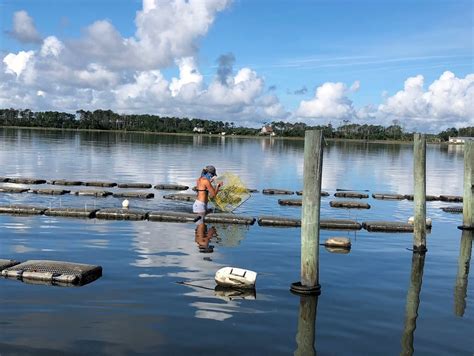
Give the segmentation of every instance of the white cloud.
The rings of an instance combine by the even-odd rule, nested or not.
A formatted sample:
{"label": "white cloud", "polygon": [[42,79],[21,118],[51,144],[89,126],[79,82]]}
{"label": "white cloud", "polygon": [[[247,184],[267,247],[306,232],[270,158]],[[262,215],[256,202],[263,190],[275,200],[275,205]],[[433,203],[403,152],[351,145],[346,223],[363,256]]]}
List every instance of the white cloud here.
{"label": "white cloud", "polygon": [[10,33],[12,36],[21,42],[26,43],[41,43],[41,37],[36,28],[33,20],[26,11],[19,11],[14,13],[13,20],[13,29]]}
{"label": "white cloud", "polygon": [[407,78],[404,84],[404,88],[391,96],[386,92],[382,92],[383,103],[378,105],[370,104],[357,109],[353,107],[352,101],[346,96],[350,93],[358,91],[360,87],[359,81],[354,82],[349,90],[343,83],[325,83],[317,88],[315,98],[301,102],[294,115],[294,120],[303,120],[309,124],[326,123],[332,120],[349,120],[356,123],[365,123],[389,126],[394,120],[398,120],[406,130],[416,130],[426,132],[438,132],[449,127],[462,127],[474,125],[474,74],[470,74],[463,78],[456,77],[452,72],[446,71],[425,90],[424,85],[424,77],[420,75]]}
{"label": "white cloud", "polygon": [[205,35],[214,21],[216,15],[230,4],[230,0],[188,0],[159,1],[143,0],[143,11],[138,11],[135,19],[136,27],[136,32],[134,36],[129,38],[123,38],[111,22],[104,20],[97,21],[85,29],[83,38],[70,44],[70,49],[76,58],[89,58],[94,62],[103,64],[116,69],[141,70],[152,70],[170,65],[178,58],[193,56],[197,49],[197,40]]}
{"label": "white cloud", "polygon": [[345,94],[349,91],[344,83],[335,83],[327,82],[316,89],[315,97],[313,99],[301,102],[295,113],[296,116],[301,118],[320,119],[329,120],[350,118],[354,116],[354,109],[351,102]]}
{"label": "white cloud", "polygon": [[10,53],[4,57],[3,61],[6,65],[5,71],[8,73],[14,74],[18,77],[24,72],[27,67],[28,63],[34,55],[34,51],[20,51],[18,54]]}
{"label": "white cloud", "polygon": [[452,72],[446,71],[424,91],[424,77],[420,75],[408,78],[405,82],[404,89],[398,92],[394,95],[386,98],[385,103],[379,105],[378,110],[372,115],[382,122],[386,122],[394,119],[398,119],[405,123],[410,127],[421,129],[428,129],[432,130],[455,126],[459,127],[463,126],[474,125],[474,74],[470,74],[463,78],[457,78]]}
{"label": "white cloud", "polygon": [[40,51],[41,56],[45,57],[47,56],[51,56],[58,57],[63,49],[64,49],[64,47],[63,43],[54,36],[50,36],[45,39],[44,38],[43,44]]}
{"label": "white cloud", "polygon": [[257,73],[248,68],[241,68],[234,77],[228,77],[226,84],[222,84],[218,79],[214,80],[209,86],[206,97],[213,104],[226,106],[231,105],[249,105],[253,103],[257,96],[262,93],[264,83],[262,78],[258,77]]}
{"label": "white cloud", "polygon": [[[202,76],[199,72],[193,57],[186,57],[175,61],[179,68],[180,78],[173,78],[170,85],[170,88],[172,96],[177,96],[182,90],[184,95],[188,96],[187,97],[195,95],[195,93],[184,90],[183,89],[184,85],[188,88],[192,88],[197,91],[203,80]],[[190,87],[189,84],[194,84]]]}
{"label": "white cloud", "polygon": [[358,81],[356,81],[351,85],[350,90],[350,91],[355,92],[357,92],[360,88],[360,81],[356,80]]}
{"label": "white cloud", "polygon": [[117,87],[117,89],[112,90],[114,97],[114,103],[113,107],[122,111],[131,112],[139,112],[140,108],[142,108],[141,113],[150,112],[150,107],[160,107],[162,102],[166,102],[170,98],[169,85],[168,81],[164,78],[160,71],[157,70],[153,71],[148,71],[137,73],[134,78],[134,82],[124,84]]}
{"label": "white cloud", "polygon": [[88,65],[87,69],[83,70],[76,71],[75,74],[80,85],[84,87],[103,88],[112,87],[118,84],[119,80],[117,73],[110,71],[99,64],[92,63]]}

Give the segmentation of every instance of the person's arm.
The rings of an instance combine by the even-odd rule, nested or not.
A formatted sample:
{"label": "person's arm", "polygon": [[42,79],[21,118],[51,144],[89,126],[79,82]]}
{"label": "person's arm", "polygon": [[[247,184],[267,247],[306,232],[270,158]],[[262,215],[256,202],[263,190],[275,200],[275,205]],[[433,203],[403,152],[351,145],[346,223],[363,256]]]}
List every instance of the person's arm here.
{"label": "person's arm", "polygon": [[220,186],[222,186],[222,183],[218,183],[216,188],[213,187],[210,181],[206,181],[205,186],[206,184],[206,187],[209,192],[210,196],[214,198],[218,193],[219,191]]}

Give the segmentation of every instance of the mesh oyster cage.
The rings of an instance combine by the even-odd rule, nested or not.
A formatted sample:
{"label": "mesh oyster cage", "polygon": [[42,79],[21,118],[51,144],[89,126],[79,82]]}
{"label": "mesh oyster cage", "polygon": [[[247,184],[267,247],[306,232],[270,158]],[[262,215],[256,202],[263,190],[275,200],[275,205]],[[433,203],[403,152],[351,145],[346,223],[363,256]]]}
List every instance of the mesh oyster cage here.
{"label": "mesh oyster cage", "polygon": [[76,285],[84,285],[102,277],[102,267],[100,266],[83,264],[59,261],[31,260],[3,269],[1,274],[5,277],[10,278],[14,277],[20,279],[25,279],[25,277],[28,273],[28,279],[46,281],[50,278],[50,282],[62,282],[66,281],[71,284]]}
{"label": "mesh oyster cage", "polygon": [[226,172],[215,180],[216,184],[219,183],[223,183],[219,190],[219,193],[214,197],[210,199],[217,209],[224,212],[232,212],[249,199],[251,195],[248,188],[244,184],[240,178],[236,175],[231,173]]}

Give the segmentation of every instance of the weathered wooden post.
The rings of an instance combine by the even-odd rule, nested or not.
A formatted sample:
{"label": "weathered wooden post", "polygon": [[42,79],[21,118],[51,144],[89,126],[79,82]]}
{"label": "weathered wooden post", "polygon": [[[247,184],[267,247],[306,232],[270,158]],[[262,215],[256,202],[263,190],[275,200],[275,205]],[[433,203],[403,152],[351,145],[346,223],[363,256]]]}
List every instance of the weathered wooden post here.
{"label": "weathered wooden post", "polygon": [[320,205],[321,187],[323,156],[323,151],[322,142],[323,138],[321,130],[309,130],[305,132],[304,151],[304,173],[302,210],[301,231],[301,281],[291,284],[291,290],[296,293],[305,294],[320,294],[319,273],[319,239],[320,217]]}
{"label": "weathered wooden post", "polygon": [[464,315],[465,310],[466,306],[466,302],[468,282],[468,276],[472,251],[473,235],[473,231],[463,230],[462,233],[460,245],[460,251],[458,261],[458,269],[454,293],[454,303],[455,315],[461,317]]}
{"label": "weathered wooden post", "polygon": [[401,355],[412,355],[414,351],[413,345],[414,341],[414,332],[416,328],[416,321],[418,314],[418,310],[420,302],[420,296],[423,274],[425,254],[414,254],[412,256],[412,265],[409,292],[407,294],[406,306],[405,321],[404,329],[401,342],[402,350]]}
{"label": "weathered wooden post", "polygon": [[415,133],[414,136],[414,231],[413,252],[424,253],[427,251],[426,244],[426,139],[424,134]]}
{"label": "weathered wooden post", "polygon": [[316,355],[315,342],[315,326],[318,300],[318,296],[300,296],[300,302],[298,324],[296,340],[297,344],[297,348],[294,353],[295,356],[311,356]]}
{"label": "weathered wooden post", "polygon": [[468,139],[464,144],[464,183],[463,206],[463,225],[459,227],[461,229],[474,230],[474,201],[473,197],[474,181],[473,176],[474,154],[474,141]]}

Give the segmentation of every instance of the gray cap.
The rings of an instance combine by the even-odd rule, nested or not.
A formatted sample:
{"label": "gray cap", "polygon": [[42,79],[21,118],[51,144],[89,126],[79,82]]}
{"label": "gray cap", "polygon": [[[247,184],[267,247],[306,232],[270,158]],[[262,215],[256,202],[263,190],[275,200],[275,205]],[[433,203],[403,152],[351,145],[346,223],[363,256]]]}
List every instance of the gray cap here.
{"label": "gray cap", "polygon": [[206,166],[205,168],[207,171],[208,172],[214,176],[218,175],[216,173],[216,168],[214,166],[210,165]]}

